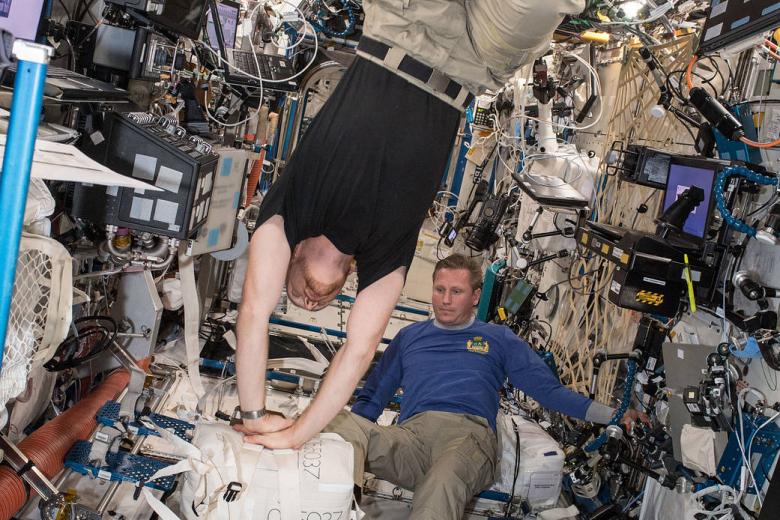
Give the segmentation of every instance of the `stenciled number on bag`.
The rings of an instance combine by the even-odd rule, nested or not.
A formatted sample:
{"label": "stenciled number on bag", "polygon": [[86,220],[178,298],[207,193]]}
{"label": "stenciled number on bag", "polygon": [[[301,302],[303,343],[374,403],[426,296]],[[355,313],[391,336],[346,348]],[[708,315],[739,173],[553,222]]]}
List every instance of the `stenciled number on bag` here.
{"label": "stenciled number on bag", "polygon": [[313,477],[318,480],[320,479],[320,470],[322,454],[321,448],[321,443],[317,442],[310,442],[303,446],[303,459],[301,464],[305,472],[309,474]]}
{"label": "stenciled number on bag", "polygon": [[301,511],[301,520],[340,520],[343,514],[343,511],[323,512],[322,513],[314,511],[313,512]]}

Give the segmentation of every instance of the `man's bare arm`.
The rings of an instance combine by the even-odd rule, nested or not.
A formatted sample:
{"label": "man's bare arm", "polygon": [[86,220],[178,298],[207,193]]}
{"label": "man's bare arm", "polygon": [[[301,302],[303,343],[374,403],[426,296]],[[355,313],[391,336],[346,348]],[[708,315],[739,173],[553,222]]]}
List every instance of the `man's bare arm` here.
{"label": "man's bare arm", "polygon": [[[265,377],[269,345],[268,324],[271,315],[279,300],[282,291],[291,254],[285,234],[283,221],[280,216],[274,216],[256,230],[250,244],[248,265],[237,323],[237,339],[236,366],[237,384],[241,409],[246,411],[262,409],[265,405]],[[267,416],[262,419],[244,422],[244,432],[270,432],[289,426],[290,422],[282,421],[276,416]]]}
{"label": "man's bare arm", "polygon": [[298,448],[318,433],[341,411],[352,395],[356,386],[370,365],[377,347],[380,343],[391,314],[397,302],[404,284],[403,267],[372,284],[358,294],[349,316],[347,326],[347,342],[337,353],[331,362],[323,384],[312,404],[289,429],[266,435],[246,436],[246,441],[262,444],[270,448]]}

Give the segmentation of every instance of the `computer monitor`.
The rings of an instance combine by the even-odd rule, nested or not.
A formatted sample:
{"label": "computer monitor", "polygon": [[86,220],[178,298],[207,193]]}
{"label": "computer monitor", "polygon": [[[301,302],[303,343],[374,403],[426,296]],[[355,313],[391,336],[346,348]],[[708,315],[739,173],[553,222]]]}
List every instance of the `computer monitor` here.
{"label": "computer monitor", "polygon": [[673,157],[670,163],[665,192],[661,213],[667,210],[685,190],[693,186],[701,188],[704,192],[704,200],[694,209],[685,222],[682,230],[684,234],[704,241],[709,224],[714,200],[713,191],[716,174],[721,165],[711,161]]}
{"label": "computer monitor", "polygon": [[659,189],[665,189],[670,162],[672,155],[666,152],[645,146],[630,144],[624,150],[615,149],[622,154],[622,167],[618,161],[617,170],[622,180]]}
{"label": "computer monitor", "polygon": [[[235,46],[240,9],[240,4],[227,0],[223,0],[217,4],[217,7],[224,40],[226,48],[234,48]],[[209,45],[215,50],[219,50],[218,41],[214,21],[211,10],[209,8],[207,22],[207,33]]]}
{"label": "computer monitor", "polygon": [[780,25],[780,3],[776,0],[712,0],[710,11],[705,22],[698,50],[698,54],[714,52],[722,48],[739,42],[755,34],[772,29]]}
{"label": "computer monitor", "polygon": [[13,34],[16,38],[28,40],[35,40],[36,38],[43,7],[43,0],[0,0],[0,28]]}
{"label": "computer monitor", "polygon": [[149,16],[155,24],[168,29],[178,35],[194,39],[199,37],[202,26],[203,18],[208,4],[208,0],[166,0],[162,14]]}

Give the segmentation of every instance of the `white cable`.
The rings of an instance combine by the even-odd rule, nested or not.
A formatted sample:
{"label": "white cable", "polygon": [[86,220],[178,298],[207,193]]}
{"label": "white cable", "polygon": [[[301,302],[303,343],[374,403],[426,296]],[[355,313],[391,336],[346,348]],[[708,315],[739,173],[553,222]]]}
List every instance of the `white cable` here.
{"label": "white cable", "polygon": [[[307,71],[309,67],[313,64],[316,58],[318,50],[318,39],[315,31],[312,27],[314,38],[314,51],[310,60],[302,70],[295,74],[287,78],[276,80],[263,78],[252,74],[237,67],[221,56],[221,53],[215,51],[211,47],[201,40],[195,40],[204,48],[215,56],[219,62],[226,64],[230,68],[239,72],[243,75],[261,82],[261,93],[262,91],[262,82],[273,83],[283,83],[291,81]],[[310,23],[305,18],[301,10],[296,7],[294,8],[298,11],[305,25]],[[252,50],[255,56],[255,60],[257,60],[257,54],[253,45]],[[285,3],[292,4],[285,1]]]}
{"label": "white cable", "polygon": [[[301,20],[305,23],[303,24],[304,30],[302,35],[294,44],[290,45],[284,47],[277,45],[277,47],[285,51],[291,50],[297,47],[305,40],[308,33],[308,26],[302,12],[298,10],[299,14],[301,14]],[[280,21],[279,25],[282,25],[284,23],[283,18],[283,12],[279,17]],[[280,26],[277,26],[273,32],[277,32]],[[313,27],[312,28],[313,32],[316,32]],[[275,46],[277,44],[274,42]]]}
{"label": "white cable", "polygon": [[[776,420],[780,416],[780,412],[777,412],[770,418],[761,424],[753,433],[749,442],[747,452],[747,459],[752,461],[752,446],[755,439],[759,431],[763,428]],[[759,500],[759,504],[763,507],[761,499],[761,491],[759,488],[757,483],[754,477],[754,487],[756,491],[756,494]]]}
{"label": "white cable", "polygon": [[[696,504],[698,508],[689,512],[696,518],[707,519],[730,520],[734,518],[733,512],[730,506],[738,504],[738,494],[734,489],[728,486],[720,485],[715,485],[703,489],[691,495],[690,500]],[[715,493],[720,493],[719,504],[712,509],[706,509],[703,507],[699,506],[699,500],[705,496],[714,494]]]}
{"label": "white cable", "polygon": [[218,120],[213,116],[209,110],[208,105],[208,101],[204,106],[207,117],[217,124],[224,127],[237,127],[242,125],[246,123],[251,120],[254,114],[250,115],[245,119],[239,122],[235,123],[224,123]]}
{"label": "white cable", "polygon": [[[752,465],[749,458],[746,453],[744,435],[744,426],[741,402],[747,389],[744,389],[737,394],[737,410],[740,428],[739,435],[735,435],[737,442],[739,448],[742,456],[743,462],[753,483],[760,506],[763,505],[755,476],[752,470]],[[740,500],[742,495],[747,489],[740,489]],[[727,383],[728,381],[728,371],[727,373]]]}
{"label": "white cable", "polygon": [[[582,126],[564,125],[566,124],[557,123],[552,120],[548,121],[533,117],[524,115],[525,110],[523,105],[523,113],[519,115],[522,118],[533,120],[538,122],[551,124],[560,128],[576,130],[584,130],[596,125],[601,119],[603,112],[603,104],[601,100],[599,100],[599,107],[598,114],[593,121],[586,125]],[[594,67],[577,54],[566,50],[565,53],[573,57],[585,66],[589,70],[595,81],[597,93],[596,95],[600,97],[603,93],[602,88],[598,74]]]}

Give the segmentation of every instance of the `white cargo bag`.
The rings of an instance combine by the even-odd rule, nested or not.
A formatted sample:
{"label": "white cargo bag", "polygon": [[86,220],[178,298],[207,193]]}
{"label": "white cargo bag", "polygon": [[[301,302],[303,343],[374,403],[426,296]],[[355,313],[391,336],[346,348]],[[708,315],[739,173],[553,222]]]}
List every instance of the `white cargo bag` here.
{"label": "white cargo bag", "polygon": [[557,502],[560,492],[563,466],[565,457],[557,442],[538,425],[519,416],[511,416],[504,413],[498,413],[497,420],[500,459],[497,466],[497,479],[491,489],[508,494],[512,494],[516,456],[519,456],[519,468],[513,494],[524,499],[533,507],[544,507],[553,505]]}
{"label": "white cargo bag", "polygon": [[[154,475],[152,479],[181,473],[180,514],[188,520],[252,519],[295,520],[310,518],[349,520],[353,498],[353,447],[338,435],[330,433],[321,434],[309,441],[299,450],[269,450],[257,445],[243,443],[243,435],[225,424],[202,423],[196,428],[191,445],[166,432],[160,432],[178,447],[186,458]],[[145,487],[144,494],[151,507],[164,520],[173,520],[178,518]]]}

